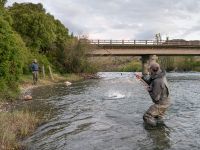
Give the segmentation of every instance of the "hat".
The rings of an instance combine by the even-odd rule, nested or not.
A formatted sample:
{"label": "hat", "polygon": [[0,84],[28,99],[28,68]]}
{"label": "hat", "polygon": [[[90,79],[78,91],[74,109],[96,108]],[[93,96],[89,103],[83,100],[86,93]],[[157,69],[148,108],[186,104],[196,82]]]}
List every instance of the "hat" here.
{"label": "hat", "polygon": [[35,59],[31,62],[33,62],[37,63],[37,60]]}
{"label": "hat", "polygon": [[151,69],[155,72],[159,71],[160,69],[160,65],[157,63],[151,63],[150,65],[150,69]]}

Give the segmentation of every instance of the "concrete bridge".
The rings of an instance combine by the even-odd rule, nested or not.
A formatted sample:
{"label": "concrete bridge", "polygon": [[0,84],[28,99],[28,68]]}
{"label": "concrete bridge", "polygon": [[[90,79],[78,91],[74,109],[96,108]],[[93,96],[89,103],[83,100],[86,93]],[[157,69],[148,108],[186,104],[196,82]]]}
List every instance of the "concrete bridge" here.
{"label": "concrete bridge", "polygon": [[147,73],[148,64],[157,60],[157,56],[200,56],[200,41],[196,40],[192,41],[189,41],[177,39],[175,40],[167,40],[163,41],[157,40],[158,41],[150,40],[89,40],[90,45],[91,43],[92,51],[88,52],[88,56],[137,56],[141,56],[143,71],[142,69],[143,75]]}

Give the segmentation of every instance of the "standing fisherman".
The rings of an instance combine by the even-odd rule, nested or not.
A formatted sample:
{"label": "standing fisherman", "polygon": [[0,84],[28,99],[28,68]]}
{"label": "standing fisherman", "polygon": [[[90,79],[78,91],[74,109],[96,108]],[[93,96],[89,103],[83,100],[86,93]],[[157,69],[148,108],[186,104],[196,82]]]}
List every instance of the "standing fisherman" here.
{"label": "standing fisherman", "polygon": [[156,126],[159,120],[162,120],[162,116],[163,117],[165,112],[170,105],[169,93],[168,84],[166,78],[166,72],[161,70],[160,67],[161,66],[157,63],[152,63],[150,66],[150,76],[148,79],[144,77],[141,78],[139,75],[136,75],[136,77],[142,80],[143,79],[148,85],[147,89],[154,104],[150,106],[148,110],[145,113],[143,117],[144,122],[150,125],[155,126]]}
{"label": "standing fisherman", "polygon": [[31,66],[33,77],[33,84],[36,85],[38,80],[38,76],[39,66],[36,59],[34,59]]}

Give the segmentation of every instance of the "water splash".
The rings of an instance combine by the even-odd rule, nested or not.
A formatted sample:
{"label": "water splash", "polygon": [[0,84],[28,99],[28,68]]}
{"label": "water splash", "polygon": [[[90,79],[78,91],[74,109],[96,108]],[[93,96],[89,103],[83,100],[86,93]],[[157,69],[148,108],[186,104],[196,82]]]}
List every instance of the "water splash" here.
{"label": "water splash", "polygon": [[121,92],[115,91],[109,91],[106,97],[102,98],[105,99],[111,99],[109,100],[116,99],[120,99],[125,98],[125,95],[120,93]]}

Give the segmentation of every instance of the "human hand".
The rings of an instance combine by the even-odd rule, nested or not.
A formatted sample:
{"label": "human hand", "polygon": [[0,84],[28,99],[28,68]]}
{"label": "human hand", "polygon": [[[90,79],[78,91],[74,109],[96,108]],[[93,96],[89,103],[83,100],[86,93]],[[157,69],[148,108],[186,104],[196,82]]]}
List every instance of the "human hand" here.
{"label": "human hand", "polygon": [[149,92],[152,91],[151,87],[150,86],[146,86],[146,90]]}
{"label": "human hand", "polygon": [[142,77],[142,75],[138,73],[135,73],[135,77],[138,79],[141,79]]}

